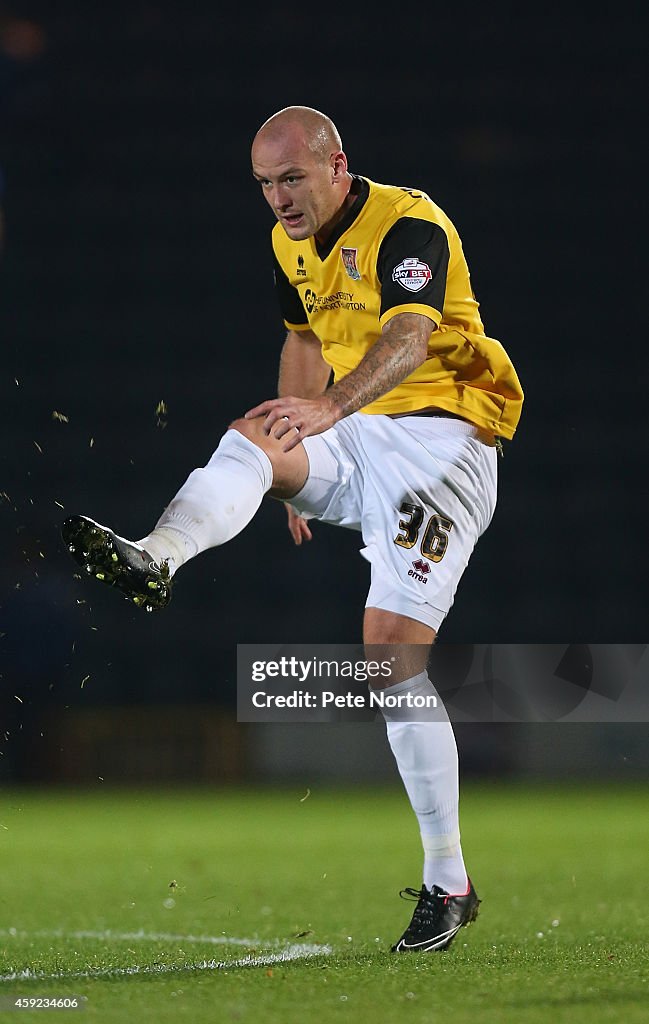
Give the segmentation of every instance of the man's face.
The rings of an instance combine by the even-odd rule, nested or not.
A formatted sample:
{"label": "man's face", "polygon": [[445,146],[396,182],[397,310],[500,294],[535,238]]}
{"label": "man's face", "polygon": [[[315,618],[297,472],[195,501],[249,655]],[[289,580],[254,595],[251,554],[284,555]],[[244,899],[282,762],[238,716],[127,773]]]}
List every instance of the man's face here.
{"label": "man's face", "polygon": [[252,148],[253,174],[260,184],[264,196],[289,237],[293,240],[300,241],[315,235],[336,213],[340,204],[340,190],[335,183],[337,170],[335,157],[339,155],[334,153],[329,161],[313,153],[301,139],[293,133],[285,136],[265,138],[261,136],[256,139]]}

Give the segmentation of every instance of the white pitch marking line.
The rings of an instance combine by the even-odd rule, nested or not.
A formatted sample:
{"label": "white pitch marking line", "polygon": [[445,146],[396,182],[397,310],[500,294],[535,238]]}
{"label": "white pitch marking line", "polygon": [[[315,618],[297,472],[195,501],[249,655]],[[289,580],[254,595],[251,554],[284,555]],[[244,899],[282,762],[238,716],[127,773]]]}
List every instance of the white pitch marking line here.
{"label": "white pitch marking line", "polygon": [[126,941],[130,942],[145,941],[174,942],[191,944],[229,945],[251,947],[276,948],[281,945],[280,940],[261,940],[257,938],[243,938],[224,935],[217,936],[205,935],[188,935],[160,932],[147,932],[140,930],[133,932],[117,932],[110,929],[98,931],[90,930],[82,930],[67,932],[60,929],[50,930],[39,930],[31,932],[10,928],[0,930],[0,938],[19,938],[23,939],[31,937],[73,939],[93,939],[101,941]]}
{"label": "white pitch marking line", "polygon": [[244,957],[229,961],[205,960],[194,963],[187,963],[181,966],[156,964],[147,966],[134,966],[122,968],[99,968],[86,971],[62,971],[51,973],[34,971],[27,969],[0,976],[0,981],[72,979],[175,973],[203,970],[219,970],[246,967],[266,966],[330,954],[333,948],[327,946],[317,946],[310,944],[290,945],[279,953],[256,956],[250,954]]}

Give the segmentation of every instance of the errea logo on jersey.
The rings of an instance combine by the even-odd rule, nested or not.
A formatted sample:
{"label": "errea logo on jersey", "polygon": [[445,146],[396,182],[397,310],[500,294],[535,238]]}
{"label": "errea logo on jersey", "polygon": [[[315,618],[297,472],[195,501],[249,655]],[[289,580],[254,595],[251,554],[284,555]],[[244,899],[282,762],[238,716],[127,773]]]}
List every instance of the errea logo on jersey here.
{"label": "errea logo on jersey", "polygon": [[395,267],[392,274],[392,280],[399,283],[403,288],[410,292],[414,293],[418,292],[424,288],[432,278],[432,272],[427,264],[416,258],[407,258]]}

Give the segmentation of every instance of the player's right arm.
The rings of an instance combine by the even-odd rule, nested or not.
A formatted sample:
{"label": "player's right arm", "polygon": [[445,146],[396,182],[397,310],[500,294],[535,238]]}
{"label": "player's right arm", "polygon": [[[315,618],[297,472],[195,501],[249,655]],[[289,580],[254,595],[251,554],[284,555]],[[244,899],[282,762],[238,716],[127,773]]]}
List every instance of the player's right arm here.
{"label": "player's right arm", "polygon": [[278,389],[278,398],[293,396],[310,399],[318,397],[325,391],[330,379],[331,369],[322,357],[321,342],[309,326],[307,314],[298,291],[291,283],[274,253],[273,252],[274,275],[275,286],[283,319],[288,333],[281,353]]}
{"label": "player's right arm", "polygon": [[[278,397],[290,395],[306,398],[313,398],[323,393],[330,380],[331,369],[322,357],[320,341],[311,330],[299,331],[289,330],[281,353],[278,386]],[[312,540],[312,534],[306,520],[295,511],[289,503],[285,503],[288,517],[288,527],[295,544],[299,546],[303,540]]]}
{"label": "player's right arm", "polygon": [[330,380],[331,369],[321,355],[321,342],[311,330],[299,331],[289,330],[281,353],[278,386],[278,397],[294,396],[304,398],[315,398],[324,392]]}

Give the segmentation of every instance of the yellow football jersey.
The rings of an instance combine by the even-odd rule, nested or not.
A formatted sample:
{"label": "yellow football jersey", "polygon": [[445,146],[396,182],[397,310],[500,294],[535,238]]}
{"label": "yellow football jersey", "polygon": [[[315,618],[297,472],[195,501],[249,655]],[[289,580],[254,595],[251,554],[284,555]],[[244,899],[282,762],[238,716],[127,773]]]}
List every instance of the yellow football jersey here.
{"label": "yellow football jersey", "polygon": [[323,359],[333,368],[335,381],[354,369],[381,334],[382,327],[395,315],[405,312],[423,313],[438,325],[430,337],[427,360],[396,387],[364,408],[363,413],[397,415],[431,408],[451,412],[505,438],[512,438],[520,416],[523,394],[517,374],[501,342],[485,335],[459,236],[446,214],[422,191],[380,184],[354,175],[352,189],[357,196],[323,247],[312,237],[304,241],[292,241],[278,222],[272,233],[277,291],[286,327],[296,331],[311,329],[321,342]]}

